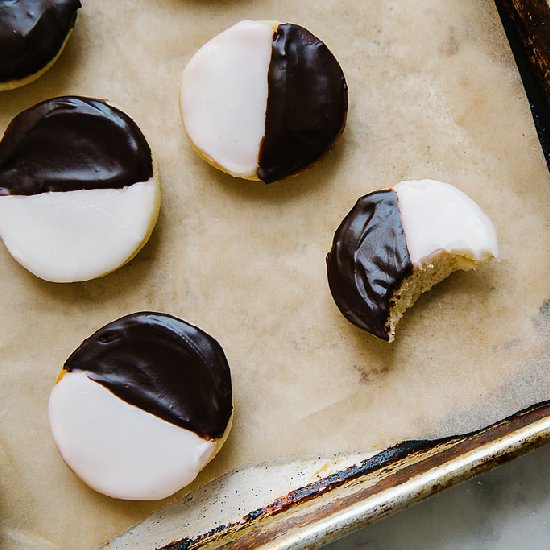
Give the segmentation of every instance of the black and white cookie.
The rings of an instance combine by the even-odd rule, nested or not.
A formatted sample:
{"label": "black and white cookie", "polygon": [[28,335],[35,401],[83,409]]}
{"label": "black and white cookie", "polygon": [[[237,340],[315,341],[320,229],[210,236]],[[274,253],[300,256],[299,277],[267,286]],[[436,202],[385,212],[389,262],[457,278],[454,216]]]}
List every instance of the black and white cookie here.
{"label": "black and white cookie", "polygon": [[0,0],[0,91],[9,90],[30,83],[47,71],[59,57],[67,42],[76,20],[77,11],[81,6],[80,0]]}
{"label": "black and white cookie", "polygon": [[496,232],[490,220],[474,201],[452,185],[432,180],[403,181],[392,188],[371,193],[360,198],[336,231],[331,250],[327,257],[329,286],[336,304],[345,317],[355,325],[386,341],[392,341],[395,334],[395,327],[405,310],[413,304],[420,295],[458,269],[470,270],[498,256],[498,246]]}
{"label": "black and white cookie", "polygon": [[344,128],[347,111],[347,86],[342,69],[325,44],[303,27],[295,24],[266,21],[241,21],[212,39],[197,51],[184,70],[181,83],[180,103],[182,118],[187,134],[200,155],[215,167],[234,176],[269,183],[297,173],[320,159],[332,146]]}
{"label": "black and white cookie", "polygon": [[149,145],[135,122],[124,113],[102,101],[83,97],[68,96],[47,100],[21,113],[9,124],[0,143],[0,235],[12,256],[23,266],[42,279],[55,282],[68,282],[88,280],[111,272],[131,259],[148,239],[156,222],[160,205],[160,185]]}
{"label": "black and white cookie", "polygon": [[196,327],[169,315],[149,312],[128,315],[108,324],[84,341],[68,358],[49,398],[49,417],[54,440],[66,464],[87,484],[96,491],[115,498],[134,500],[153,500],[165,498],[191,482],[202,468],[212,459],[227,437],[232,420],[232,387],[230,370],[222,348],[215,339]]}

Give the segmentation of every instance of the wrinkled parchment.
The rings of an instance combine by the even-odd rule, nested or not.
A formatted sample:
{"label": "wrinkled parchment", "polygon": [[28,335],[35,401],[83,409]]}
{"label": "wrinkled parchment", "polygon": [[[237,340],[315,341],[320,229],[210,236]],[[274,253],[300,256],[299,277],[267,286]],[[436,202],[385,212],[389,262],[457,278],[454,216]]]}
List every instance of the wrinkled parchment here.
{"label": "wrinkled parchment", "polygon": [[[68,47],[52,70],[32,85],[0,95],[0,130],[20,111],[48,97],[73,93],[108,99],[133,116],[150,140],[160,165],[163,187],[162,215],[149,243],[129,265],[104,278],[86,283],[64,285],[44,282],[24,271],[0,245],[0,444],[0,546],[8,548],[91,548],[140,520],[164,503],[119,502],[92,492],[65,467],[52,442],[47,419],[47,398],[63,361],[82,340],[101,325],[127,313],[147,309],[171,313],[195,323],[221,341],[232,366],[236,412],[232,434],[218,457],[200,476],[193,488],[231,469],[269,459],[379,448],[407,438],[422,438],[469,431],[550,396],[547,316],[539,311],[549,294],[549,179],[521,83],[491,0],[364,1],[360,0],[157,0],[86,0]],[[217,172],[195,155],[180,126],[177,98],[179,74],[194,51],[212,36],[244,17],[299,22],[324,40],[340,61],[350,86],[350,108],[347,129],[332,154],[305,174],[269,186],[235,179]],[[405,179],[430,178],[451,182],[473,197],[496,223],[503,259],[483,271],[456,274],[420,300],[399,325],[396,342],[391,346],[350,325],[337,311],[326,284],[325,259],[335,228],[360,195]]]}

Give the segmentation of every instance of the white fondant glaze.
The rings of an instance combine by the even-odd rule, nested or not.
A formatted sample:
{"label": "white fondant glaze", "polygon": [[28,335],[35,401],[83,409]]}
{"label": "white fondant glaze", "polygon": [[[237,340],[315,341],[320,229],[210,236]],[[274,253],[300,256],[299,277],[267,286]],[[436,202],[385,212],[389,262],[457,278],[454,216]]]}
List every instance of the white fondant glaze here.
{"label": "white fondant glaze", "polygon": [[410,258],[414,266],[419,267],[428,263],[433,256],[441,251],[463,255],[478,260],[486,259],[498,256],[498,247],[496,231],[490,219],[472,199],[452,185],[434,180],[417,180],[415,181],[403,181],[393,187],[398,196],[398,203]]}
{"label": "white fondant glaze", "polygon": [[130,500],[158,500],[169,496],[191,482],[215,453],[216,443],[201,438],[194,433],[163,420],[123,401],[100,384],[92,380],[83,372],[65,373],[52,390],[49,401],[49,418],[54,440],[66,464],[87,484],[96,491],[115,498]]}
{"label": "white fondant glaze", "polygon": [[9,251],[17,261],[34,274],[48,281],[57,282],[85,281],[107,273],[117,268],[133,255],[149,234],[156,220],[160,203],[160,184],[154,176],[149,181],[135,184],[121,189],[100,189],[53,192],[27,196],[0,196],[0,235]]}
{"label": "white fondant glaze", "polygon": [[194,145],[219,167],[233,175],[246,178],[256,178],[259,149],[264,134],[268,91],[268,74],[274,31],[272,23],[263,21],[241,21],[213,38],[197,51],[184,70],[181,83],[180,100],[181,114],[186,131]]}

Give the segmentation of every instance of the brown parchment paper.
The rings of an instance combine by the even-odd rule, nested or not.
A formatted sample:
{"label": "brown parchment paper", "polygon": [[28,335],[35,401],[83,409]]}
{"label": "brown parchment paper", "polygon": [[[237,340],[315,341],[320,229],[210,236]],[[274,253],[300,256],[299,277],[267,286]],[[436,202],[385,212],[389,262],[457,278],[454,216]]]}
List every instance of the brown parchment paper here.
{"label": "brown parchment paper", "polygon": [[[489,0],[425,0],[417,2],[377,0],[156,0],[85,0],[72,39],[57,64],[33,85],[0,95],[0,129],[21,110],[52,96],[78,94],[106,98],[133,116],[150,140],[160,166],[163,188],[162,215],[149,243],[130,264],[105,278],[85,283],[63,285],[43,282],[25,271],[0,246],[0,473],[0,546],[7,548],[92,548],[140,520],[164,503],[121,502],[93,493],[66,468],[53,446],[47,419],[47,398],[63,361],[84,338],[105,323],[130,312],[149,309],[172,313],[202,327],[221,342],[232,366],[236,412],[231,436],[219,455],[198,478],[193,489],[231,469],[260,461],[380,448],[407,438],[424,438],[469,431],[550,396],[547,308],[540,309],[549,294],[549,179],[525,95],[493,3]],[[346,72],[350,94],[349,121],[343,137],[327,158],[303,175],[269,186],[232,178],[215,171],[193,153],[180,125],[177,99],[179,74],[194,51],[213,35],[243,18],[288,20],[306,26],[328,44]],[[433,178],[451,182],[473,197],[494,220],[500,240],[502,260],[479,272],[456,274],[420,300],[399,325],[396,343],[389,345],[352,326],[337,311],[326,284],[325,259],[335,228],[360,195],[411,178]]]}

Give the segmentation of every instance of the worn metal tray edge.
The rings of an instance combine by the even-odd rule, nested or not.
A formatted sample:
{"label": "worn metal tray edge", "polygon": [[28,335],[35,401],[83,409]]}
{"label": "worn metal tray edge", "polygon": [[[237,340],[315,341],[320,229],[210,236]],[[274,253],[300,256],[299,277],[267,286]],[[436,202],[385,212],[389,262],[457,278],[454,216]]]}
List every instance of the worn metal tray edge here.
{"label": "worn metal tray edge", "polygon": [[448,488],[527,452],[550,440],[550,402],[542,402],[485,428],[471,433],[433,441],[408,441],[392,447],[358,463],[291,492],[274,500],[268,505],[244,515],[240,521],[216,527],[198,536],[175,541],[161,548],[168,550],[200,548],[315,548]]}

